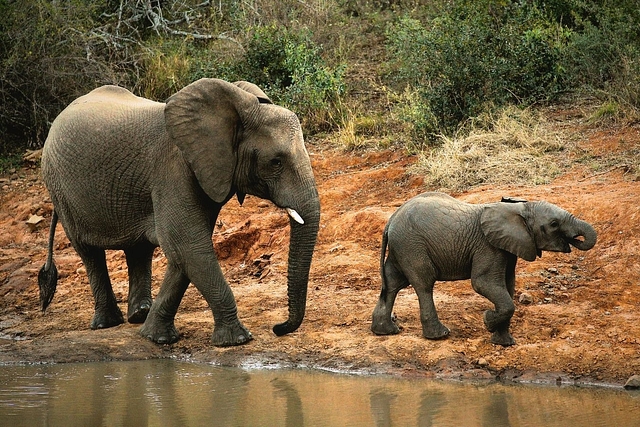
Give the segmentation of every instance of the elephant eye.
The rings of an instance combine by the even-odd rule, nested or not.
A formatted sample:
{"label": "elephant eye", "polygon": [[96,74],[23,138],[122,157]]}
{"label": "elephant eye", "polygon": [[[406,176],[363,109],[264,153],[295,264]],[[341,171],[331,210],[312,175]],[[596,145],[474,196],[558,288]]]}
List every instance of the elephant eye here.
{"label": "elephant eye", "polygon": [[282,165],[282,161],[278,158],[273,158],[270,162],[273,167],[280,167]]}
{"label": "elephant eye", "polygon": [[559,222],[557,220],[553,220],[550,222],[550,226],[553,228],[557,228],[559,226]]}

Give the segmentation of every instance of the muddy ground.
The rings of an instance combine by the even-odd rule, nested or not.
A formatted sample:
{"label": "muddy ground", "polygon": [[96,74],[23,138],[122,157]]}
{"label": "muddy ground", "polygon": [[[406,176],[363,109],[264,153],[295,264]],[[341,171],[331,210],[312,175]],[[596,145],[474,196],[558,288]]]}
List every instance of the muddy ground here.
{"label": "muddy ground", "polygon": [[[394,309],[402,329],[400,335],[379,337],[369,331],[371,313],[378,296],[380,284],[378,269],[381,231],[392,212],[404,201],[426,190],[421,177],[410,172],[416,158],[400,150],[343,152],[322,141],[308,142],[321,196],[322,224],[311,273],[306,319],[295,333],[277,338],[270,329],[286,318],[286,264],[288,233],[288,216],[269,203],[249,196],[241,208],[234,199],[223,209],[214,238],[220,260],[236,296],[241,320],[253,332],[254,340],[245,346],[215,349],[209,342],[214,323],[209,308],[193,286],[189,287],[175,321],[182,337],[175,345],[155,345],[138,335],[139,325],[124,324],[107,330],[92,331],[88,328],[93,314],[92,296],[82,265],[59,224],[55,240],[56,261],[61,276],[53,303],[44,315],[39,311],[37,272],[45,260],[46,242],[52,206],[35,164],[0,177],[0,363],[124,360],[172,357],[225,365],[259,364],[313,367],[461,379],[503,379],[527,382],[623,384],[627,378],[640,372],[640,260],[638,253],[640,234],[640,181],[622,162],[597,171],[583,161],[549,184],[536,186],[484,186],[455,196],[469,202],[494,202],[504,195],[554,202],[594,225],[600,236],[594,250],[567,254],[545,253],[542,258],[530,263],[520,260],[517,267],[516,308],[511,331],[518,344],[507,349],[490,343],[482,321],[482,313],[492,305],[472,291],[469,281],[436,283],[435,298],[441,320],[452,330],[449,339],[432,342],[421,337],[417,297],[411,288],[401,292]],[[640,126],[616,126],[595,129],[587,126],[579,130],[578,145],[583,156],[594,158],[640,146]],[[126,266],[122,252],[107,252],[114,289],[125,313],[128,290]],[[159,250],[154,259],[153,292],[157,292],[167,262]],[[44,218],[38,224],[27,224],[34,214]],[[527,304],[519,301],[523,292],[531,297]]]}

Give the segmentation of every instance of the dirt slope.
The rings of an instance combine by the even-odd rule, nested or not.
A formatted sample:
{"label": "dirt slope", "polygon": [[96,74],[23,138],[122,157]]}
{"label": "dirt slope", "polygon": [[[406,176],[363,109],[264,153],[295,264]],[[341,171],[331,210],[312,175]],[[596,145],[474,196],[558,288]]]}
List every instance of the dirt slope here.
{"label": "dirt slope", "polygon": [[[56,260],[61,276],[54,301],[44,316],[38,309],[37,272],[45,260],[47,231],[52,205],[34,166],[0,178],[0,363],[27,362],[58,362],[175,357],[224,364],[280,364],[432,376],[444,378],[488,379],[497,377],[522,381],[600,382],[622,384],[629,376],[640,373],[640,260],[638,253],[640,234],[640,184],[621,166],[596,173],[581,165],[549,184],[532,187],[485,187],[454,196],[469,202],[492,202],[504,195],[547,200],[561,206],[594,225],[600,237],[594,250],[567,254],[544,253],[543,258],[531,263],[520,260],[517,267],[516,310],[511,331],[518,344],[507,349],[491,344],[481,316],[491,303],[474,293],[468,281],[437,283],[435,297],[441,320],[452,330],[449,339],[432,342],[421,337],[417,298],[411,288],[400,293],[394,310],[402,330],[397,336],[378,337],[369,332],[370,317],[379,292],[378,258],[381,232],[388,217],[403,201],[426,190],[420,177],[408,173],[415,158],[398,151],[344,153],[313,141],[309,146],[322,200],[322,225],[311,274],[306,318],[298,332],[277,338],[270,327],[286,318],[286,265],[288,229],[286,214],[264,201],[249,196],[242,208],[233,199],[222,212],[214,239],[224,269],[234,291],[241,319],[256,338],[248,345],[220,350],[208,342],[214,325],[210,311],[193,285],[188,290],[175,322],[183,337],[172,346],[157,346],[137,335],[139,326],[127,324],[101,331],[88,330],[94,307],[91,292],[80,261],[59,226],[55,241]],[[594,157],[640,144],[640,129],[632,127],[621,127],[598,131],[584,131],[578,144]],[[113,285],[124,313],[128,291],[126,267],[121,251],[107,253]],[[154,260],[154,293],[158,290],[166,262],[159,250]],[[33,214],[45,218],[33,227],[26,223]],[[529,305],[517,301],[524,291],[533,298]]]}

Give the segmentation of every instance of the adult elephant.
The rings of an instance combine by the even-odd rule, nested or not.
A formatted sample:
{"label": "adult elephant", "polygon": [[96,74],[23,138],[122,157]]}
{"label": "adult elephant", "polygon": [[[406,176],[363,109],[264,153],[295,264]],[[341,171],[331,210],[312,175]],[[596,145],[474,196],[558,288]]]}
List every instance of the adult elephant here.
{"label": "adult elephant", "polygon": [[[253,337],[238,319],[235,299],[218,263],[211,239],[217,217],[223,205],[235,195],[241,203],[247,193],[269,200],[289,213],[291,232],[288,265],[289,319],[273,327],[274,333],[279,336],[297,330],[305,314],[308,276],[320,218],[319,197],[299,121],[294,113],[271,102],[261,89],[248,82],[229,83],[218,79],[201,79],[187,86],[162,103],[141,98],[120,87],[103,86],[74,101],[54,121],[43,149],[42,174],[54,206],[47,261],[39,275],[40,299],[44,311],[55,293],[57,275],[52,256],[53,237],[58,216],[69,239],[85,265],[95,301],[95,310],[91,329],[107,328],[124,322],[111,286],[105,260],[105,249],[124,249],[129,273],[128,321],[143,324],[141,334],[158,343],[174,343],[179,337],[173,319],[186,289],[192,282],[210,305],[215,323],[212,340],[215,346],[244,344]],[[154,249],[160,245],[169,263],[156,300],[152,305],[151,286],[151,260]]]}
{"label": "adult elephant", "polygon": [[443,193],[424,193],[406,202],[390,218],[383,232],[380,265],[382,280],[381,294],[373,312],[372,331],[377,334],[396,334],[400,330],[392,319],[392,309],[398,291],[410,284],[414,287],[419,300],[423,337],[437,339],[447,337],[450,330],[439,321],[433,299],[433,288],[436,280],[449,281],[470,279],[474,290],[488,299],[495,305],[495,310],[486,310],[483,323],[492,334],[491,342],[508,347],[515,342],[509,331],[510,321],[515,309],[513,298],[515,287],[515,269],[517,257],[531,262],[544,251],[571,252],[570,245],[582,250],[589,250],[596,244],[597,235],[592,226],[555,205],[543,201],[527,202],[521,200],[505,199],[500,203],[470,204],[459,201]]}

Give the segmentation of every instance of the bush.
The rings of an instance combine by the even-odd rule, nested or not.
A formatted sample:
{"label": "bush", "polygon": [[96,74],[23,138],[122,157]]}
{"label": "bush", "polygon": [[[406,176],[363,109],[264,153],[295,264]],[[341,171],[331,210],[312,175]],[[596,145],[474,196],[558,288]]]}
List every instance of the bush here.
{"label": "bush", "polygon": [[292,31],[282,27],[273,25],[254,28],[250,39],[246,46],[245,58],[237,64],[237,75],[258,85],[276,102],[289,108],[298,114],[308,131],[315,131],[333,127],[336,123],[332,123],[331,114],[344,92],[344,65],[333,68],[327,66],[321,55],[321,49],[311,40],[311,34],[308,30]]}
{"label": "bush", "polygon": [[[260,2],[260,11],[243,2],[225,5],[193,0],[135,2],[67,0],[63,1],[25,0],[20,2],[0,0],[0,107],[0,155],[43,145],[51,122],[70,101],[102,84],[119,84],[142,96],[161,101],[200,77],[217,77],[229,80],[253,80],[278,102],[288,106],[299,114],[310,132],[331,125],[331,111],[344,90],[343,77],[344,67],[330,68],[322,60],[320,47],[313,42],[310,30],[288,30],[284,25],[263,26],[261,12],[284,20],[287,14],[295,15],[308,5],[290,1],[298,10],[284,10],[271,2]],[[246,28],[253,28],[247,41],[236,35],[247,33]]]}
{"label": "bush", "polygon": [[0,154],[14,151],[19,147],[37,147],[44,142],[51,121],[71,100],[95,86],[97,82],[107,80],[116,81],[109,65],[98,56],[91,56],[89,35],[85,30],[93,24],[97,9],[94,3],[77,0],[61,2],[52,2],[37,0],[27,0],[19,2],[0,1],[0,95],[2,99],[0,106],[0,127],[1,141]]}
{"label": "bush", "polygon": [[613,98],[627,109],[640,109],[640,10],[635,1],[624,1],[614,2],[602,1],[593,3],[577,0],[567,1],[572,4],[577,11],[572,22],[571,35],[562,64],[571,80],[572,87],[603,93],[605,99]]}
{"label": "bush", "polygon": [[213,41],[197,44],[159,38],[141,62],[143,71],[138,89],[144,96],[161,101],[191,82],[203,77],[218,77],[229,81],[246,80],[259,85],[274,102],[289,108],[298,114],[306,131],[311,132],[334,127],[335,123],[331,114],[344,92],[343,67],[331,68],[326,65],[321,56],[321,50],[312,40],[312,34],[307,30],[293,31],[281,26],[272,25],[253,28],[243,48],[223,41]]}
{"label": "bush", "polygon": [[504,3],[490,0],[474,6],[463,1],[457,2],[451,9],[425,23],[405,16],[387,30],[389,51],[395,66],[395,82],[414,87],[423,106],[418,107],[425,115],[421,123],[416,123],[416,128],[421,130],[417,137],[434,136],[441,133],[452,134],[463,121],[496,107],[510,103],[529,104],[550,99],[564,88],[564,75],[558,61],[561,53],[557,27],[546,22],[540,10],[530,3]]}
{"label": "bush", "polygon": [[393,67],[390,73],[391,81],[414,90],[412,102],[401,107],[407,119],[412,121],[415,137],[434,141],[439,133],[452,135],[467,119],[507,104],[526,106],[554,99],[561,92],[583,90],[604,94],[603,98],[637,110],[640,106],[640,10],[635,1],[538,0],[523,2],[505,2],[498,0],[484,0],[476,2],[457,0],[420,19],[404,16],[388,28],[388,49]]}

